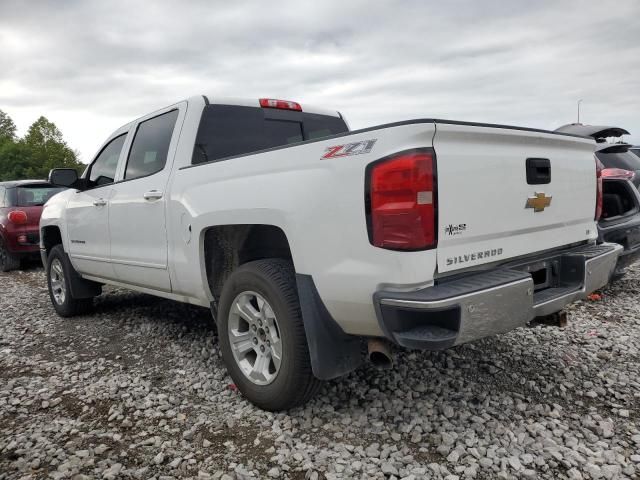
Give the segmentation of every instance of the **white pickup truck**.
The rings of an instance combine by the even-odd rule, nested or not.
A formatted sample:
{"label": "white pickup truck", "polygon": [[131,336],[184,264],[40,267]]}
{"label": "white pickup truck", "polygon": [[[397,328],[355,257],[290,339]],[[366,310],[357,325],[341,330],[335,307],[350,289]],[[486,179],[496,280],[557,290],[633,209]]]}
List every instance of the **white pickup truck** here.
{"label": "white pickup truck", "polygon": [[232,379],[244,395],[263,409],[278,410],[301,404],[313,395],[322,380],[338,377],[358,367],[368,357],[378,364],[389,364],[389,345],[428,350],[443,349],[526,325],[536,317],[556,312],[607,283],[622,247],[595,243],[598,233],[595,220],[601,197],[592,139],[525,128],[430,119],[420,119],[349,131],[341,114],[280,100],[218,100],[200,95],[139,118],[112,133],[80,179],[74,170],[52,170],[50,182],[71,188],[48,201],[41,219],[41,246],[53,308],[63,317],[86,311],[105,283],[210,308],[217,324],[222,354]]}

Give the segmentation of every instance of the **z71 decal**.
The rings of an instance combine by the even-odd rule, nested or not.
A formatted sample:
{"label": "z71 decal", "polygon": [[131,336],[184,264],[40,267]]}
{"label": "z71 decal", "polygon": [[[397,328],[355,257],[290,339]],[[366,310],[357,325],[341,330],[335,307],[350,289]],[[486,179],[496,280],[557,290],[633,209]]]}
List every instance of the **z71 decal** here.
{"label": "z71 decal", "polygon": [[327,147],[324,154],[320,159],[329,159],[362,154],[370,153],[377,139],[372,139],[351,143]]}

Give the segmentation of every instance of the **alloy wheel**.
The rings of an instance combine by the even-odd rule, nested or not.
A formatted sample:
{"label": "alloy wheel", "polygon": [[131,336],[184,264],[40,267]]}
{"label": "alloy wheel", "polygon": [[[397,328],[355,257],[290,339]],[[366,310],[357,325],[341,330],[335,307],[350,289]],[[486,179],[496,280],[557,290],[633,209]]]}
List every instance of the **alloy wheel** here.
{"label": "alloy wheel", "polygon": [[50,268],[50,281],[52,294],[56,303],[59,305],[63,305],[66,298],[66,286],[63,267],[61,261],[57,258],[52,261]]}
{"label": "alloy wheel", "polygon": [[274,381],[280,369],[282,358],[282,345],[278,323],[273,309],[263,296],[253,291],[245,291],[236,296],[230,309],[228,323],[228,335],[233,356],[242,373],[253,383],[257,385],[267,385]]}

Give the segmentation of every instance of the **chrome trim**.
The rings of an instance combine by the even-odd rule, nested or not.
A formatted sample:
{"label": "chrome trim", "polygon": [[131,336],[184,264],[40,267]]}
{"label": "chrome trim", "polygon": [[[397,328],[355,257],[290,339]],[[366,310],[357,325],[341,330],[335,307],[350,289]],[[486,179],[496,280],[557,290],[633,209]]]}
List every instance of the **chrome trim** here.
{"label": "chrome trim", "polygon": [[533,318],[533,294],[534,284],[532,278],[526,278],[491,288],[432,302],[393,299],[385,298],[380,300],[381,304],[400,307],[424,310],[439,310],[447,307],[456,306],[460,307],[460,327],[454,346],[487,336],[506,332],[525,324]]}
{"label": "chrome trim", "polygon": [[587,260],[585,266],[585,270],[586,276],[583,288],[585,296],[608,283],[615,269],[616,263],[619,256],[623,250],[623,246],[619,244],[608,244],[614,246],[614,250]]}
{"label": "chrome trim", "polygon": [[553,298],[545,302],[534,305],[533,309],[534,311],[534,316],[545,316],[559,311],[565,306],[574,301],[580,299],[584,290],[578,289],[560,297]]}
{"label": "chrome trim", "polygon": [[478,294],[488,294],[496,290],[500,290],[504,288],[517,285],[521,283],[531,284],[533,280],[527,279],[524,279],[480,291],[436,301],[427,302],[415,300],[391,299],[381,299],[380,303],[382,304],[394,306],[407,307],[418,309],[429,309],[449,306],[452,304],[458,303],[469,297],[475,296]]}
{"label": "chrome trim", "polygon": [[460,328],[455,343],[457,345],[488,336],[506,332],[524,325],[532,319],[533,292],[534,286],[533,280],[530,278],[526,280],[479,292],[460,304],[461,312],[461,319]]}
{"label": "chrome trim", "polygon": [[586,298],[588,294],[600,288],[608,283],[615,269],[618,257],[623,250],[622,246],[618,244],[610,244],[614,249],[590,259],[586,259],[584,268],[585,274],[581,287],[572,292],[562,296],[534,306],[535,316],[542,316],[551,314],[560,310],[565,306],[574,301]]}
{"label": "chrome trim", "polygon": [[77,254],[71,254],[70,257],[74,259],[81,260],[100,262],[105,263],[110,263],[119,265],[139,267],[149,268],[161,270],[165,270],[167,269],[166,265],[144,262],[128,260],[128,261],[110,259],[108,258]]}
{"label": "chrome trim", "polygon": [[577,248],[574,252],[570,250],[561,255],[581,257],[584,259],[584,276],[581,282],[576,284],[576,288],[568,293],[559,297],[550,299],[540,304],[534,304],[534,284],[532,278],[526,278],[490,288],[448,298],[433,301],[387,298],[380,299],[380,304],[409,309],[437,311],[447,307],[456,306],[460,308],[460,326],[454,346],[491,335],[506,332],[526,324],[538,316],[548,315],[557,312],[573,301],[586,298],[588,294],[606,285],[614,271],[618,257],[623,249],[622,245],[606,243],[602,247],[610,247],[607,251],[593,258],[589,258]]}

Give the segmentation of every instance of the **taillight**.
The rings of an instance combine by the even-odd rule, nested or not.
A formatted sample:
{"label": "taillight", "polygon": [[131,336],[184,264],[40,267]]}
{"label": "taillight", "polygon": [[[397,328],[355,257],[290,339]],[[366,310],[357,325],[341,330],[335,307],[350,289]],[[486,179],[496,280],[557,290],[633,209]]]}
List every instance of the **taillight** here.
{"label": "taillight", "polygon": [[606,168],[601,170],[601,175],[602,179],[614,179],[631,180],[635,177],[635,172],[629,170],[617,168]]}
{"label": "taillight", "polygon": [[436,219],[437,209],[435,153],[430,149],[417,149],[398,153],[372,164],[368,170],[368,205],[370,242],[375,246],[395,250],[420,250],[434,248],[437,243],[437,234]]}
{"label": "taillight", "polygon": [[17,210],[9,212],[7,217],[10,222],[16,225],[23,225],[27,223],[28,218],[26,212],[20,210]]}
{"label": "taillight", "polygon": [[266,108],[270,108],[299,111],[303,111],[301,105],[295,102],[284,100],[275,99],[261,98],[259,100],[261,107]]}
{"label": "taillight", "polygon": [[596,198],[595,221],[599,220],[602,214],[603,204],[603,196],[602,175],[603,165],[597,157],[595,158],[596,166]]}

